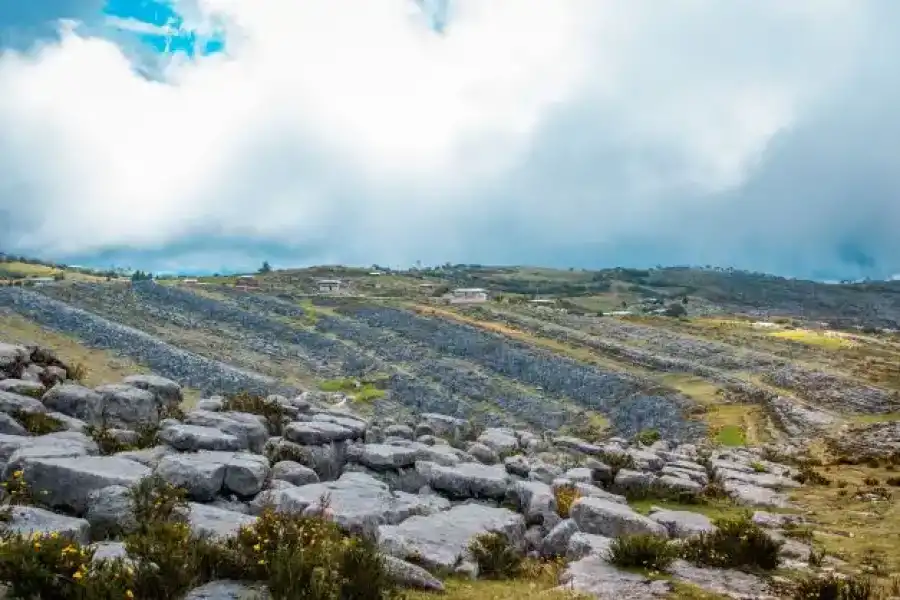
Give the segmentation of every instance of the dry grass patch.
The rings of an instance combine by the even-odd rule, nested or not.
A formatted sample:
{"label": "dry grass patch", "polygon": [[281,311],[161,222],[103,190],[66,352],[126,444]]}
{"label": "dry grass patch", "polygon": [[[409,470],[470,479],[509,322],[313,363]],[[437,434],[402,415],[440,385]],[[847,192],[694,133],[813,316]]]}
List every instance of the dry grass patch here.
{"label": "dry grass patch", "polygon": [[447,591],[443,593],[413,591],[406,594],[406,600],[578,600],[589,600],[591,597],[569,590],[559,589],[559,577],[564,565],[560,562],[542,562],[526,561],[521,577],[509,580],[475,580],[451,578],[443,582]]}
{"label": "dry grass patch", "polygon": [[804,486],[793,493],[792,498],[814,524],[817,541],[821,543],[826,551],[858,567],[865,566],[887,573],[900,573],[900,507],[898,490],[886,484],[887,479],[898,476],[897,471],[864,465],[836,465],[818,470],[835,482],[830,486]]}
{"label": "dry grass patch", "polygon": [[42,327],[16,314],[2,314],[0,321],[0,341],[16,344],[35,344],[53,350],[62,361],[68,365],[84,365],[85,375],[82,383],[88,387],[119,381],[126,376],[138,373],[148,373],[147,369],[127,358],[108,351],[88,348],[74,338]]}

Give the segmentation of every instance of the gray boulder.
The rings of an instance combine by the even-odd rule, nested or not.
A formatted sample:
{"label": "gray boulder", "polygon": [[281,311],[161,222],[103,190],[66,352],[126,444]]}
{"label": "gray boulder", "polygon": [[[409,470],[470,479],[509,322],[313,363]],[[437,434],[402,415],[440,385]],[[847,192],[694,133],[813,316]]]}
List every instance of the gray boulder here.
{"label": "gray boulder", "polygon": [[519,441],[514,432],[508,429],[494,428],[488,428],[477,438],[477,442],[482,444],[490,448],[499,455],[504,456],[516,452],[519,448]]}
{"label": "gray boulder", "polygon": [[38,457],[25,459],[23,463],[24,476],[25,480],[33,491],[40,494],[43,502],[51,506],[71,509],[77,514],[83,514],[86,510],[91,492],[114,485],[130,487],[151,474],[150,469],[138,463],[120,458],[107,456],[79,456],[77,457],[47,458]]}
{"label": "gray boulder", "polygon": [[383,554],[382,558],[385,571],[388,577],[398,585],[405,588],[417,589],[429,591],[444,592],[444,587],[442,583],[423,568],[398,558]]}
{"label": "gray boulder", "polygon": [[444,466],[429,462],[419,461],[416,465],[416,469],[425,479],[428,486],[437,491],[456,499],[483,498],[501,500],[505,497],[511,480],[505,469],[501,466],[489,466],[476,463],[463,463],[453,466]]}
{"label": "gray boulder", "polygon": [[571,537],[579,531],[578,526],[572,519],[566,519],[561,521],[554,527],[550,531],[543,540],[541,545],[540,552],[543,557],[548,558],[562,557],[566,555],[569,541]]}
{"label": "gray boulder", "polygon": [[194,410],[186,414],[184,421],[186,424],[212,427],[238,438],[242,443],[241,447],[257,453],[262,453],[270,436],[267,427],[262,417],[254,414],[230,411],[222,413],[202,410]]}
{"label": "gray boulder", "polygon": [[418,455],[418,450],[413,447],[404,447],[382,444],[366,444],[359,446],[353,447],[348,450],[348,458],[369,468],[375,470],[399,469],[414,466]]}
{"label": "gray boulder", "polygon": [[709,533],[716,529],[709,518],[702,514],[686,511],[669,510],[653,506],[648,516],[648,518],[664,526],[672,538],[687,538],[702,533]]}
{"label": "gray boulder", "polygon": [[500,458],[499,454],[492,448],[484,444],[476,442],[468,444],[466,451],[478,461],[484,464],[493,465],[499,462]]}
{"label": "gray boulder", "polygon": [[62,536],[67,537],[80,544],[87,544],[90,536],[90,524],[86,520],[57,514],[37,507],[29,506],[11,506],[9,520],[0,524],[0,531],[6,531],[27,536],[35,534],[47,534],[56,533]]}
{"label": "gray boulder", "polygon": [[319,478],[314,470],[299,463],[292,461],[279,461],[272,468],[272,478],[276,480],[280,480],[288,482],[296,486],[300,486],[319,482]]}
{"label": "gray boulder", "polygon": [[331,422],[297,422],[290,423],[285,429],[283,437],[292,442],[303,445],[320,445],[354,439],[358,435],[352,430]]}
{"label": "gray boulder", "polygon": [[160,376],[149,374],[138,374],[129,376],[123,379],[123,383],[129,386],[150,392],[154,396],[156,405],[161,408],[174,408],[179,406],[183,400],[182,388],[177,382]]}
{"label": "gray boulder", "polygon": [[635,512],[628,506],[598,498],[587,497],[576,500],[571,509],[571,517],[578,525],[580,530],[584,532],[609,537],[616,537],[632,534],[654,534],[666,537],[668,533],[665,527]]}
{"label": "gray boulder", "polygon": [[8,414],[0,412],[0,434],[19,436],[27,436],[29,433],[18,421]]}
{"label": "gray boulder", "polygon": [[95,538],[100,537],[111,537],[122,533],[127,534],[132,532],[138,527],[134,517],[129,487],[114,485],[92,491],[88,497],[85,518],[90,524]]}
{"label": "gray boulder", "polygon": [[203,538],[226,539],[236,536],[241,527],[253,525],[257,521],[257,517],[204,504],[189,503],[188,522],[193,533]]}
{"label": "gray boulder", "polygon": [[252,584],[234,581],[221,580],[208,583],[193,589],[185,596],[183,600],[270,600],[271,596],[266,588],[258,584]]}
{"label": "gray boulder", "polygon": [[38,400],[32,397],[6,391],[0,391],[0,412],[7,413],[14,413],[20,411],[26,413],[47,413],[47,407]]}
{"label": "gray boulder", "polygon": [[[101,396],[99,411],[92,414],[90,419],[83,419],[93,424],[99,424],[103,422],[110,426],[120,426],[126,428],[130,428],[141,425],[156,424],[159,420],[159,412],[154,394],[149,391],[123,384],[109,384],[98,386],[94,391]],[[79,415],[72,415],[81,418]]]}
{"label": "gray boulder", "polygon": [[199,450],[226,451],[234,451],[246,449],[240,438],[212,427],[174,423],[163,427],[159,433],[159,440],[177,450],[195,452]]}
{"label": "gray boulder", "polygon": [[600,557],[606,559],[613,539],[609,537],[581,532],[575,532],[569,539],[566,549],[566,558],[571,561],[579,560],[590,555],[595,555]]}
{"label": "gray boulder", "polygon": [[34,398],[40,398],[44,393],[46,388],[43,384],[37,381],[33,381],[18,379],[6,379],[0,381],[0,391],[9,392],[11,393]]}

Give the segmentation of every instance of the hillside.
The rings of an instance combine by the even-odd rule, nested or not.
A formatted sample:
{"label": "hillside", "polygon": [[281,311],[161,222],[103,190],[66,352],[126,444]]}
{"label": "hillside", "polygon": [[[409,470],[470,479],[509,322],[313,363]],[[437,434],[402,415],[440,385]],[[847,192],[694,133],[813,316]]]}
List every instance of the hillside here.
{"label": "hillside", "polygon": [[[733,506],[716,501],[700,512],[734,515],[741,503],[752,507],[762,496],[770,510],[791,506],[815,523],[817,544],[857,568],[874,554],[889,571],[900,568],[900,520],[884,486],[900,451],[900,335],[891,329],[900,321],[900,282],[829,285],[734,272],[682,269],[579,271],[450,266],[408,273],[326,267],[259,274],[251,287],[237,287],[235,277],[208,277],[189,283],[177,280],[131,282],[64,279],[42,287],[0,287],[0,342],[46,346],[79,370],[86,385],[110,384],[134,373],[154,373],[180,383],[183,411],[208,406],[211,395],[240,393],[331,398],[368,424],[421,424],[423,413],[449,415],[477,431],[528,431],[537,440],[555,439],[553,448],[575,453],[578,467],[610,438],[650,440],[630,447],[639,454],[659,438],[662,462],[649,468],[656,472],[682,455],[698,460],[690,447],[718,447],[726,476],[760,488]],[[822,461],[839,486],[796,486],[786,478],[767,479],[751,464],[766,464],[765,472],[797,474]],[[478,304],[446,304],[441,294],[455,287],[486,287],[493,299]],[[501,460],[496,440],[478,440],[482,448],[466,448],[488,465]],[[343,280],[339,292],[319,292],[321,278]],[[627,493],[633,509],[647,513],[653,504]],[[519,432],[515,448],[526,447]],[[773,503],[771,489],[783,495]]]}

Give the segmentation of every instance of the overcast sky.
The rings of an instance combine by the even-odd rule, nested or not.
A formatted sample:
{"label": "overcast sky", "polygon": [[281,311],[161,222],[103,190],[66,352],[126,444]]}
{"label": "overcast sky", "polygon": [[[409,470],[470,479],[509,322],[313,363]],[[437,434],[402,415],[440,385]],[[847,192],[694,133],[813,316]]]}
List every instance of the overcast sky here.
{"label": "overcast sky", "polygon": [[407,265],[415,262],[521,263],[583,267],[707,263],[822,279],[900,274],[900,3],[895,0],[418,0],[176,0],[162,3],[143,0],[0,0],[0,249],[72,262],[160,269],[247,269],[268,258],[275,266],[332,263]]}

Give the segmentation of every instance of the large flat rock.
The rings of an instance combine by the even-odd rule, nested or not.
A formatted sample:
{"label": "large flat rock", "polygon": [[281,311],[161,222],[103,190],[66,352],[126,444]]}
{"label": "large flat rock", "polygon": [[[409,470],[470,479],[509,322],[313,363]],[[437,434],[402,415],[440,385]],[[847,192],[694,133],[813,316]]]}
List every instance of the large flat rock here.
{"label": "large flat rock", "polygon": [[492,531],[504,532],[515,545],[523,542],[526,528],[524,517],[505,508],[496,508],[474,503],[458,506],[446,511],[426,516],[411,517],[398,525],[386,525],[379,528],[379,543],[385,553],[403,559],[412,559],[429,569],[448,570],[456,566],[459,559],[467,554],[469,545],[477,535]]}
{"label": "large flat rock", "polygon": [[89,495],[96,490],[115,485],[130,487],[151,474],[151,469],[136,462],[117,457],[105,456],[79,456],[77,457],[49,458],[39,457],[24,459],[23,464],[24,478],[33,492],[41,495],[42,502],[52,506],[67,508],[82,515],[86,510]]}

